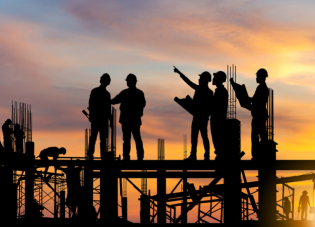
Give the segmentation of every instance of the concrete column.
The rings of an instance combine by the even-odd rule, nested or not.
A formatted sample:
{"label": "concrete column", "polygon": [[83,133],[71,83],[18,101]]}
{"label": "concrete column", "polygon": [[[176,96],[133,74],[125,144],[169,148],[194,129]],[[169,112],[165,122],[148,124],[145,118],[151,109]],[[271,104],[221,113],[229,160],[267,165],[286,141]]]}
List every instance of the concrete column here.
{"label": "concrete column", "polygon": [[93,215],[91,211],[92,211],[93,203],[93,158],[92,160],[88,160],[87,159],[86,164],[84,167],[84,183],[83,190],[84,194],[82,197],[84,205],[80,208],[83,209],[83,212],[79,212],[80,217],[84,218],[85,219],[93,219],[91,216]]}
{"label": "concrete column", "polygon": [[26,219],[33,219],[34,217],[33,213],[34,207],[33,208],[34,192],[34,162],[35,158],[34,155],[34,142],[26,142],[26,158],[27,160],[25,166],[25,215]]}
{"label": "concrete column", "polygon": [[157,193],[158,197],[157,202],[157,212],[158,212],[157,216],[157,221],[159,225],[164,224],[162,225],[166,224],[166,181],[165,170],[160,169],[156,172],[158,172],[157,185]]}
{"label": "concrete column", "polygon": [[238,156],[234,155],[226,160],[226,164],[223,171],[224,177],[224,224],[228,226],[239,226],[241,221],[242,216],[241,203],[241,198],[240,175],[240,164]]}
{"label": "concrete column", "polygon": [[140,198],[140,223],[143,224],[149,224],[150,222],[150,206],[149,199],[147,195],[141,195]]}
{"label": "concrete column", "polygon": [[65,191],[61,191],[60,194],[60,217],[61,219],[65,219]]}
{"label": "concrete column", "polygon": [[259,218],[260,226],[274,226],[276,219],[276,170],[275,166],[276,156],[276,143],[273,141],[267,141],[265,142],[260,142],[259,157],[259,168],[258,172],[259,180]]}
{"label": "concrete column", "polygon": [[124,197],[122,199],[122,219],[126,221],[127,221],[127,215],[128,217],[127,210],[127,199],[128,198]]}
{"label": "concrete column", "polygon": [[114,223],[117,221],[118,215],[118,169],[116,168],[114,159],[113,152],[105,152],[106,157],[102,159],[103,164],[101,169],[100,190],[100,210],[101,208],[100,214],[101,220],[105,223]]}
{"label": "concrete column", "polygon": [[183,170],[183,203],[181,207],[181,213],[182,217],[181,220],[181,224],[187,224],[187,170]]}

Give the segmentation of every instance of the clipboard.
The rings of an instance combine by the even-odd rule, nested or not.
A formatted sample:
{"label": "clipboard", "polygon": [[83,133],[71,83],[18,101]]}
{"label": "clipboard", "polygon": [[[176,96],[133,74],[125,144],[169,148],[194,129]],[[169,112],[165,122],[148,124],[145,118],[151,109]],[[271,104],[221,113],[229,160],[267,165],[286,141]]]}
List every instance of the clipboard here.
{"label": "clipboard", "polygon": [[174,98],[174,101],[180,105],[182,107],[188,112],[192,115],[194,115],[193,106],[193,102],[192,98],[188,95],[187,94],[186,98],[180,99],[177,97]]}
{"label": "clipboard", "polygon": [[241,106],[242,107],[247,109],[251,111],[251,106],[250,96],[249,98],[248,94],[245,84],[241,85],[234,82],[235,83],[231,83],[236,95],[237,100],[238,99]]}

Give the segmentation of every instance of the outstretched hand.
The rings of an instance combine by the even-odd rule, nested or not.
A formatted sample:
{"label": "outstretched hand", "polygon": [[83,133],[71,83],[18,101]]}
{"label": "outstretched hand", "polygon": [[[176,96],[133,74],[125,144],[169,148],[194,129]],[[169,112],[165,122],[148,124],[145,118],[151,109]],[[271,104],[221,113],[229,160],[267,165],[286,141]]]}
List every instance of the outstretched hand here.
{"label": "outstretched hand", "polygon": [[180,73],[180,71],[174,66],[173,65],[174,69],[175,74],[176,73]]}

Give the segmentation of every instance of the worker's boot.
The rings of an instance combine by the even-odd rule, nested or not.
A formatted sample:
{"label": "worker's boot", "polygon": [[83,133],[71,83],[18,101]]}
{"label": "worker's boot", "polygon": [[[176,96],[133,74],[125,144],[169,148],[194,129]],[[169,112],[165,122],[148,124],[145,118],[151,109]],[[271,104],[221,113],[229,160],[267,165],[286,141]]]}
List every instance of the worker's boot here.
{"label": "worker's boot", "polygon": [[190,156],[186,159],[183,160],[185,161],[196,161],[196,153],[191,152]]}

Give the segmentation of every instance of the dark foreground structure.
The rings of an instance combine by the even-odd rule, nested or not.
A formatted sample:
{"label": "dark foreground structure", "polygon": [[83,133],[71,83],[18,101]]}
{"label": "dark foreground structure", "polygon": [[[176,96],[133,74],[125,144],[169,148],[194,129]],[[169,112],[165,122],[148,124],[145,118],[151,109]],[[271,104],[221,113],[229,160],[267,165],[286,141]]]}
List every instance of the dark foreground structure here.
{"label": "dark foreground structure", "polygon": [[[314,225],[314,221],[305,221],[295,220],[294,205],[295,189],[287,183],[308,180],[315,181],[315,177],[313,173],[296,176],[277,178],[277,171],[284,170],[315,170],[315,160],[277,160],[277,144],[274,140],[273,121],[273,94],[271,90],[268,103],[268,112],[269,118],[267,124],[268,140],[258,142],[255,152],[255,159],[249,160],[242,160],[244,153],[241,149],[241,126],[240,121],[236,119],[236,97],[229,86],[229,98],[228,117],[226,121],[225,143],[224,148],[214,160],[165,160],[164,139],[158,139],[158,160],[121,160],[120,156],[116,158],[116,111],[112,109],[112,124],[108,129],[106,145],[102,144],[100,158],[95,158],[89,154],[89,137],[92,133],[86,128],[85,135],[85,155],[81,157],[60,157],[54,160],[35,159],[34,150],[35,145],[32,139],[32,123],[30,106],[23,104],[18,109],[16,103],[12,107],[12,127],[18,123],[26,135],[22,148],[17,149],[14,145],[14,137],[11,144],[4,147],[0,146],[0,177],[1,181],[0,194],[0,218],[3,223],[8,222],[12,225],[29,224],[38,226],[49,225],[61,226],[86,225],[91,226],[138,225],[128,220],[128,199],[126,191],[127,182],[139,192],[140,213],[140,224],[146,226],[151,224],[160,226],[176,224],[187,225],[209,224],[216,226],[276,226],[301,227]],[[157,195],[151,195],[151,191],[147,189],[147,178],[156,179]],[[167,193],[167,180],[171,178],[180,179],[171,192]],[[257,181],[248,181],[244,171],[258,171]],[[187,216],[192,209],[198,210],[196,220],[189,224]],[[202,178],[207,180],[204,186],[197,188],[191,181]],[[288,215],[283,215],[284,200],[288,201],[291,202]],[[282,194],[281,199],[277,201],[277,185],[282,185]],[[133,182],[135,178],[142,178],[140,188]],[[185,106],[185,100],[175,99],[180,105]],[[284,197],[284,191],[290,191],[289,196]],[[50,213],[50,218],[44,216],[44,213]],[[181,184],[182,191],[177,190]]]}

